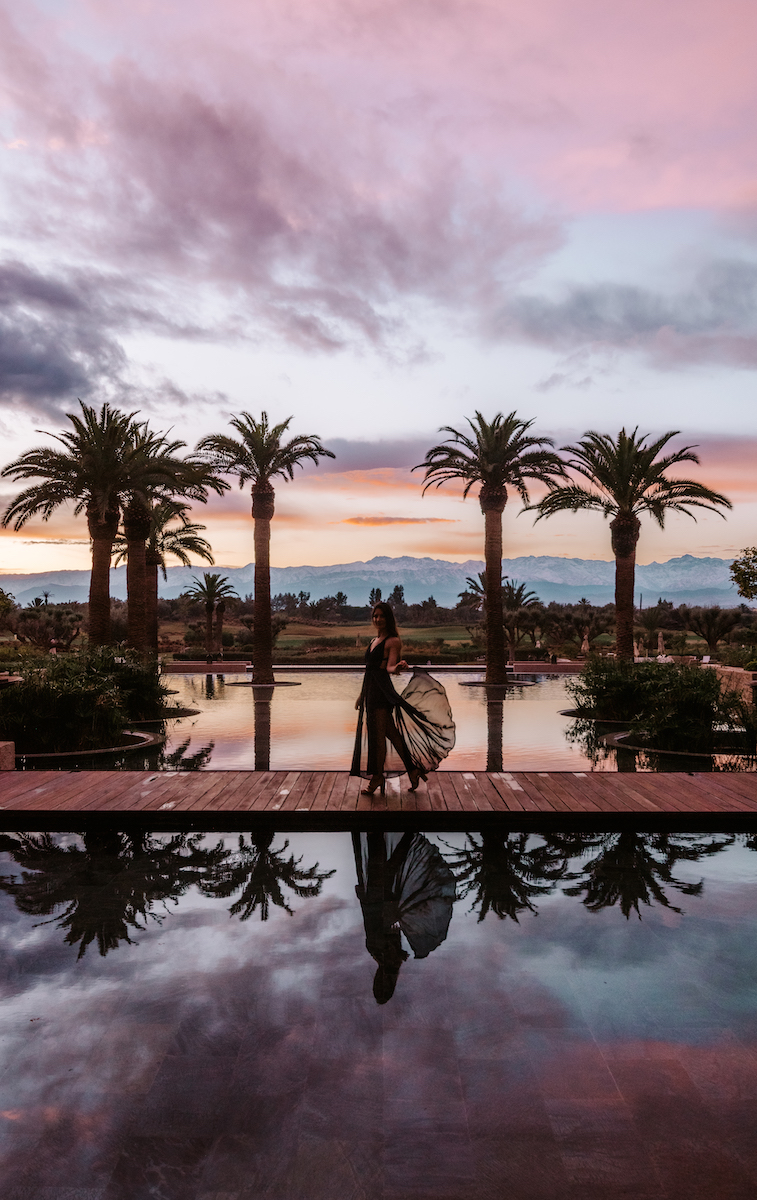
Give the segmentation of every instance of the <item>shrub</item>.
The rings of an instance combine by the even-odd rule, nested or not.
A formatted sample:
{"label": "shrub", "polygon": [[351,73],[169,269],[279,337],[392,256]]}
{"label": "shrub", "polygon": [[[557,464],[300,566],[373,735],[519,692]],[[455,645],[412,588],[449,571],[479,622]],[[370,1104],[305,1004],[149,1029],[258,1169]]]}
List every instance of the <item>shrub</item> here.
{"label": "shrub", "polygon": [[659,672],[669,670],[666,666],[658,664],[634,664],[621,660],[591,656],[578,677],[568,681],[566,687],[578,709],[597,718],[612,721],[631,721],[646,708],[646,696]]}
{"label": "shrub", "polygon": [[[14,742],[18,753],[61,753],[117,746],[128,721],[153,717],[161,711],[167,691],[153,663],[145,664],[136,654],[105,647],[92,649],[82,654],[61,656],[46,656],[43,667],[37,661],[21,667],[23,682],[0,690],[0,738]],[[116,657],[125,658],[126,662],[116,663]]]}
{"label": "shrub", "polygon": [[669,666],[658,673],[653,688],[647,692],[643,709],[631,724],[632,733],[643,737],[654,749],[683,752],[711,753],[714,748],[716,722],[726,714],[722,713],[720,680],[714,670],[703,670],[696,666]]}
{"label": "shrub", "polygon": [[590,659],[579,677],[568,682],[567,688],[579,709],[600,719],[627,722],[635,738],[642,738],[652,748],[663,751],[712,753],[722,735],[736,736],[745,749],[753,749],[757,740],[757,729],[753,712],[740,693],[722,690],[716,671],[688,665],[648,663],[633,664],[626,661]]}

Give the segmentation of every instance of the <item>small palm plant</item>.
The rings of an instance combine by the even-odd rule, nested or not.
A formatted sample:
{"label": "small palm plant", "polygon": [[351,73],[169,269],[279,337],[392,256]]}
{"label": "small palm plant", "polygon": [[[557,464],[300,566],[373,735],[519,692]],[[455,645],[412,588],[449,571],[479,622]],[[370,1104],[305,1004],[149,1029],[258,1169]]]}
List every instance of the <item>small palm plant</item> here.
{"label": "small palm plant", "polygon": [[527,434],[534,421],[523,421],[513,412],[506,416],[498,414],[489,422],[477,411],[474,418],[467,421],[472,433],[464,433],[447,426],[439,430],[452,436],[428,451],[424,462],[412,468],[425,470],[423,492],[453,480],[465,481],[463,496],[467,496],[474,485],[480,485],[479,500],[485,523],[486,624],[487,653],[486,681],[489,685],[506,683],[506,656],[501,583],[502,543],[502,517],[510,488],[517,493],[526,506],[529,502],[527,480],[550,483],[565,474],[562,462],[550,448],[553,444],[550,439]]}
{"label": "small palm plant", "polygon": [[535,506],[539,519],[564,511],[597,510],[610,520],[611,544],[616,563],[615,584],[617,656],[627,660],[633,660],[634,598],[636,548],[640,534],[642,514],[650,514],[662,529],[668,512],[681,512],[695,519],[692,508],[701,508],[716,512],[722,508],[730,509],[732,505],[726,497],[693,480],[669,477],[668,470],[680,462],[700,462],[691,446],[663,455],[665,446],[680,431],[670,431],[653,441],[635,429],[629,434],[622,428],[616,438],[590,431],[575,445],[562,448],[570,456],[565,465],[590,485],[581,482],[551,483],[549,493]]}
{"label": "small palm plant", "polygon": [[195,579],[192,585],[184,594],[188,598],[199,601],[204,605],[206,617],[205,643],[207,660],[211,662],[214,648],[213,623],[214,610],[217,604],[225,601],[229,597],[238,598],[238,595],[226,578],[216,573],[203,572],[203,581]]}
{"label": "small palm plant", "polygon": [[297,436],[286,442],[282,440],[292,418],[273,426],[269,425],[267,413],[263,412],[259,421],[245,412],[231,419],[231,426],[240,437],[235,438],[226,434],[211,434],[200,440],[197,448],[216,470],[238,475],[240,490],[247,482],[251,483],[255,557],[253,652],[253,683],[273,684],[270,573],[270,523],[274,513],[275,492],[271,480],[279,476],[290,481],[294,478],[294,468],[309,460],[316,464],[321,457],[335,458],[334,454],[323,447],[318,437],[311,435]]}
{"label": "small palm plant", "polygon": [[[158,571],[167,580],[166,558],[171,555],[185,566],[191,566],[191,555],[195,555],[213,566],[214,560],[210,543],[200,536],[207,526],[191,522],[188,517],[189,506],[177,500],[165,499],[152,504],[150,511],[150,530],[145,553],[146,645],[149,652],[158,653]],[[125,536],[119,535],[114,545],[115,554],[114,565],[118,565],[127,557],[127,542]]]}

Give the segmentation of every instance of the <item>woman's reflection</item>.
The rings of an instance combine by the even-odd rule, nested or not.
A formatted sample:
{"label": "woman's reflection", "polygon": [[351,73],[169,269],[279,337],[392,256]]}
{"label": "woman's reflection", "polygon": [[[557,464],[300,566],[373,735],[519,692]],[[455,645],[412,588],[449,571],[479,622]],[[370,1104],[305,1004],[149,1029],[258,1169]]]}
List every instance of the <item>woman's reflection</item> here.
{"label": "woman's reflection", "polygon": [[356,891],[362,910],[366,935],[366,947],[377,964],[372,992],[378,1004],[384,1004],[393,996],[402,963],[409,957],[402,945],[403,933],[416,958],[424,958],[446,939],[456,892],[454,876],[437,849],[421,833],[368,833],[352,834],[358,881]]}

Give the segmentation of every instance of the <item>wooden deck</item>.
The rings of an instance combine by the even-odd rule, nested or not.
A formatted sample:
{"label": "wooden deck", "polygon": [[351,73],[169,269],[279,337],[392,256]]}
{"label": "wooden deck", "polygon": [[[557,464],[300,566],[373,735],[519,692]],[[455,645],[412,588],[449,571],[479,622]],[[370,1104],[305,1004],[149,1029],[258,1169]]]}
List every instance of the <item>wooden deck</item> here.
{"label": "wooden deck", "polygon": [[0,820],[6,829],[20,817],[66,817],[164,819],[192,815],[192,825],[219,828],[226,819],[233,828],[253,817],[283,825],[302,823],[303,814],[322,822],[353,825],[370,814],[395,819],[421,813],[431,821],[499,820],[504,813],[525,823],[541,818],[603,822],[607,818],[653,819],[727,818],[731,821],[757,817],[757,774],[692,774],[531,772],[501,773],[439,771],[414,793],[407,791],[407,779],[389,780],[385,797],[361,795],[362,781],[341,772],[305,771],[206,771],[194,773],[88,772],[10,772],[0,774]]}

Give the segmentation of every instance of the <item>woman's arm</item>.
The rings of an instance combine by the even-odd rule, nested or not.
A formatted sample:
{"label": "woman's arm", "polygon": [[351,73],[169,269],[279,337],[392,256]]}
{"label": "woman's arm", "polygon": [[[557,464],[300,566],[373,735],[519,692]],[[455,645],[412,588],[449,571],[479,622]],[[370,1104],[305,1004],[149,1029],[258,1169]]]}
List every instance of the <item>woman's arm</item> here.
{"label": "woman's arm", "polygon": [[400,660],[401,644],[399,637],[394,637],[387,640],[386,647],[388,651],[388,657],[386,665],[387,672],[392,674],[399,673],[407,668],[407,664],[404,660]]}

